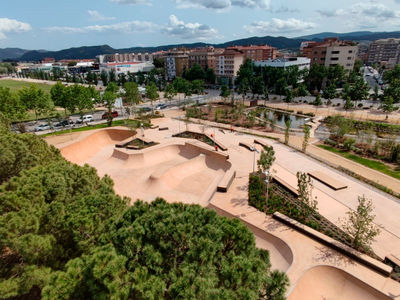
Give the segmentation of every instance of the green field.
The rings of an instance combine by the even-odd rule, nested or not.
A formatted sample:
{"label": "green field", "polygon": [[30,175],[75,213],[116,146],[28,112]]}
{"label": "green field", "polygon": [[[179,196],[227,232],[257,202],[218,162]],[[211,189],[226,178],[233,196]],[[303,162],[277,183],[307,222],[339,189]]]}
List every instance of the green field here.
{"label": "green field", "polygon": [[365,158],[348,152],[344,152],[337,149],[333,147],[326,145],[319,145],[317,146],[321,148],[342,156],[348,159],[375,170],[400,180],[400,171],[396,171],[394,170],[389,166],[384,163],[378,161]]}
{"label": "green field", "polygon": [[51,85],[42,83],[34,83],[21,81],[5,79],[1,79],[3,80],[0,80],[0,87],[9,87],[12,92],[16,92],[20,90],[25,87],[29,87],[31,85],[36,85],[40,88],[46,93],[50,93]]}

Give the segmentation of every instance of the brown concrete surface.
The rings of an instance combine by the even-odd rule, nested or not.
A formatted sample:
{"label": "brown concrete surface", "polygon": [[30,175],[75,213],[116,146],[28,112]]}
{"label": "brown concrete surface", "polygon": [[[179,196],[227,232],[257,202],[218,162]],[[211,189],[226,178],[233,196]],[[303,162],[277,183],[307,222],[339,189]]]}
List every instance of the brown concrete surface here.
{"label": "brown concrete surface", "polygon": [[70,161],[81,165],[87,163],[92,166],[96,167],[100,176],[107,174],[114,180],[116,193],[130,197],[134,200],[139,199],[150,201],[157,197],[162,197],[169,201],[173,201],[206,205],[217,188],[218,183],[223,179],[225,174],[231,167],[224,154],[215,152],[205,144],[197,146],[196,143],[186,143],[181,139],[174,139],[170,142],[147,148],[141,151],[115,148],[115,144],[132,136],[131,131],[124,129],[108,129],[96,131],[85,135],[80,135],[78,139],[62,147],[61,152],[64,157]]}
{"label": "brown concrete surface", "polygon": [[[94,133],[99,137],[90,137],[93,132],[68,137],[74,141],[58,144],[53,141],[62,151],[70,160],[76,160],[79,164],[87,163],[97,168],[99,175],[109,174],[115,183],[115,190],[119,194],[151,201],[157,196],[165,197],[167,201],[181,201],[187,203],[197,203],[214,209],[222,215],[238,218],[248,226],[255,235],[257,246],[270,250],[272,267],[286,272],[291,282],[289,294],[293,293],[290,299],[300,299],[299,292],[295,292],[297,285],[302,286],[301,279],[311,267],[330,266],[340,269],[356,279],[388,296],[400,295],[400,284],[364,266],[267,216],[248,205],[247,198],[248,175],[254,168],[259,155],[239,146],[239,142],[253,144],[254,136],[227,131],[223,134],[216,130],[216,139],[222,142],[228,149],[229,160],[222,164],[217,157],[211,157],[200,150],[193,154],[194,149],[186,148],[188,139],[172,138],[172,134],[179,132],[185,127],[184,123],[167,118],[153,120],[153,124],[170,128],[164,132],[153,129],[145,130],[145,137],[161,144],[139,151],[114,149],[115,138],[105,136],[100,139],[100,130]],[[357,202],[357,196],[363,194],[373,199],[377,217],[376,222],[382,226],[382,233],[373,245],[374,251],[381,256],[392,253],[396,256],[400,256],[400,203],[391,197],[275,141],[267,139],[259,138],[264,142],[275,147],[276,161],[273,167],[273,174],[282,178],[291,186],[297,187],[296,172],[321,171],[347,185],[348,189],[340,191],[334,191],[321,183],[315,182],[314,192],[319,202],[318,209],[325,217],[338,224],[338,217],[344,217],[347,209],[355,209]],[[238,172],[227,193],[214,193],[214,189],[231,165]],[[349,277],[341,276],[349,290],[357,289],[359,284]],[[348,295],[339,290],[335,293],[327,295],[331,299],[342,299],[340,295]],[[202,143],[191,140],[191,144],[203,145],[197,149],[208,148],[212,152],[212,148]],[[188,124],[189,130],[201,131],[200,125]],[[214,128],[205,128],[206,132],[214,132]],[[78,153],[86,150],[91,154]],[[89,150],[91,144],[96,151]],[[336,282],[331,283],[336,287]]]}
{"label": "brown concrete surface", "polygon": [[365,300],[390,300],[392,298],[385,295],[351,275],[337,268],[329,266],[318,266],[310,269],[300,279],[295,288],[287,300],[312,300],[329,299],[352,300],[360,299]]}

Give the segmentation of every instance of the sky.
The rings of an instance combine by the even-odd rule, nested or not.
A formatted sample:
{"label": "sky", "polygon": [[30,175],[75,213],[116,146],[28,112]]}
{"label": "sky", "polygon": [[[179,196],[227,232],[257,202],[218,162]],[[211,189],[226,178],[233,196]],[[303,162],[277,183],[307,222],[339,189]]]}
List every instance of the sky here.
{"label": "sky", "polygon": [[106,44],[116,48],[125,48],[139,46],[155,46],[179,43],[203,42],[210,43],[220,43],[246,37],[267,35],[293,37],[328,31],[332,32],[371,31],[389,31],[400,30],[400,0],[244,0],[0,0],[2,3],[0,11],[0,48],[13,47],[32,49],[58,50],[73,47],[100,45]]}

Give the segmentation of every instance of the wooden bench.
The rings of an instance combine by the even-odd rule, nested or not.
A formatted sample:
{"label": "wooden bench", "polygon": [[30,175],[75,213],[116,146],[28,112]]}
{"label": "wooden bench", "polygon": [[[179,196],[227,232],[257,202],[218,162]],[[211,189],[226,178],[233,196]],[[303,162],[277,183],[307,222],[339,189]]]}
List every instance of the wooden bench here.
{"label": "wooden bench", "polygon": [[253,152],[255,151],[255,148],[251,145],[243,142],[239,142],[239,146],[241,146]]}
{"label": "wooden bench", "polygon": [[159,125],[154,125],[149,128],[151,129],[155,129],[159,128]]}
{"label": "wooden bench", "polygon": [[159,127],[159,129],[158,127],[159,131],[165,131],[170,129],[167,127]]}
{"label": "wooden bench", "polygon": [[344,189],[348,188],[347,187],[346,185],[331,177],[319,171],[311,171],[313,172],[308,172],[308,175],[313,178],[317,180],[326,185],[332,189],[336,191]]}
{"label": "wooden bench", "polygon": [[226,172],[224,176],[220,182],[217,187],[217,191],[226,193],[233,181],[236,175],[236,171],[231,169],[227,172]]}

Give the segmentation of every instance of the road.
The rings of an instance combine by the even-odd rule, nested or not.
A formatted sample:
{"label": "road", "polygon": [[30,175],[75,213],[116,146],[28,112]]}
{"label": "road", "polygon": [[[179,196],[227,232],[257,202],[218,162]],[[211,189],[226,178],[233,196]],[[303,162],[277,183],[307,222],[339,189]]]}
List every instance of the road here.
{"label": "road", "polygon": [[369,67],[364,67],[363,70],[363,75],[365,80],[369,85],[370,86],[372,91],[374,91],[374,90],[377,85],[380,90],[380,86],[375,79],[374,76],[379,76],[378,79],[380,79],[381,78],[379,72],[373,68],[369,69]]}
{"label": "road", "polygon": [[[159,100],[153,102],[154,109],[155,111],[158,104],[166,104],[166,107],[162,110],[169,110],[178,108],[180,106],[194,104],[203,104],[208,102],[214,99],[219,96],[220,90],[213,90],[209,89],[211,90],[206,90],[204,95],[193,95],[184,99],[184,95],[179,95],[171,101],[164,99]],[[114,108],[119,114],[118,118],[114,118],[114,120],[121,120],[126,118],[126,113],[123,107],[121,98],[118,98],[115,103]],[[89,124],[94,125],[105,123],[107,122],[101,118],[106,109],[100,109],[90,114],[93,116],[94,121]],[[27,132],[34,132],[35,127],[44,124],[48,124],[47,120],[41,120],[37,122],[35,121],[24,122],[25,126]],[[136,109],[145,109],[143,108],[151,109],[151,103],[148,101],[136,106]],[[79,114],[70,115],[70,119],[76,124],[76,121],[80,118]],[[40,135],[49,133],[55,130],[44,130],[36,133]],[[60,121],[54,118],[51,121],[52,124],[56,124]],[[69,128],[57,128],[56,130],[64,130]],[[81,126],[79,123],[78,125],[74,125],[74,127]],[[17,130],[16,126],[13,130]]]}

